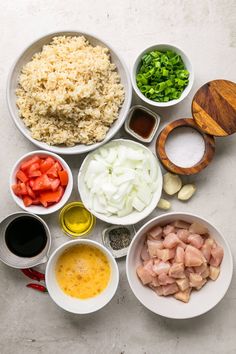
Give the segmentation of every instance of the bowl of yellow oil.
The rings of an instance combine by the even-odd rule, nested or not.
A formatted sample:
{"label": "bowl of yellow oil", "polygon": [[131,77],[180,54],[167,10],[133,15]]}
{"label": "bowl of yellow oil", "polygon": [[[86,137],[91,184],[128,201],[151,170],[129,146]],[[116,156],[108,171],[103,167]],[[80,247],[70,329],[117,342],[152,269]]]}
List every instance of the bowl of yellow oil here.
{"label": "bowl of yellow oil", "polygon": [[73,202],[64,206],[60,213],[59,218],[61,227],[64,233],[68,236],[74,238],[87,236],[93,229],[95,225],[96,219],[85,207],[82,202]]}

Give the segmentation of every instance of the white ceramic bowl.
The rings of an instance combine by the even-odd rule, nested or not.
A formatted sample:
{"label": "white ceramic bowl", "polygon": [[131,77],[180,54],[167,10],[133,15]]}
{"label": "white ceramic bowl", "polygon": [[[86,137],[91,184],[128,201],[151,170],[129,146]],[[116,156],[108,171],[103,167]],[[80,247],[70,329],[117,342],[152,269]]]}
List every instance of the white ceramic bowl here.
{"label": "white ceramic bowl", "polygon": [[[49,294],[55,303],[62,308],[70,312],[78,314],[85,314],[97,311],[106,305],[113,297],[117,289],[119,281],[119,272],[117,264],[115,260],[108,249],[103,246],[97,242],[90,240],[81,239],[77,240],[70,241],[62,245],[54,251],[49,260],[47,264],[46,271],[46,283]],[[106,255],[109,261],[111,269],[111,277],[107,287],[101,294],[95,297],[89,299],[83,300],[78,299],[67,295],[62,291],[57,282],[55,274],[55,269],[56,263],[61,254],[66,250],[76,245],[80,245],[83,244],[90,245],[96,247]]]}
{"label": "white ceramic bowl", "polygon": [[[20,269],[24,269],[33,267],[37,265],[45,263],[48,261],[51,244],[51,234],[47,224],[43,219],[36,215],[30,213],[24,212],[17,212],[9,215],[0,222],[0,260],[7,265],[14,268]],[[34,218],[40,222],[44,227],[47,238],[47,242],[43,250],[37,255],[33,257],[20,257],[11,252],[6,243],[5,234],[6,234],[6,230],[9,224],[14,220],[20,217],[24,217],[26,216]]]}
{"label": "white ceramic bowl", "polygon": [[[148,47],[141,52],[137,57],[133,65],[131,75],[131,79],[132,85],[137,95],[145,102],[153,106],[160,107],[167,107],[172,106],[182,101],[189,93],[190,92],[193,85],[194,79],[194,74],[191,62],[187,56],[182,50],[175,46],[168,44],[157,44]],[[136,80],[136,75],[140,65],[141,59],[145,53],[152,51],[153,50],[171,50],[175,52],[181,56],[186,68],[189,72],[190,73],[188,86],[185,88],[180,97],[180,98],[172,100],[168,102],[157,102],[149,99],[145,96],[142,94],[137,85]]]}
{"label": "white ceramic bowl", "polygon": [[[107,216],[107,215],[94,211],[88,204],[88,194],[89,192],[84,180],[87,167],[89,163],[93,157],[98,152],[97,150],[89,154],[84,160],[79,171],[78,178],[78,188],[82,201],[87,209],[94,215],[98,218],[108,223],[118,225],[131,225],[136,223],[140,221],[149,215],[155,208],[161,196],[162,190],[162,174],[158,160],[155,155],[156,162],[156,166],[158,175],[157,184],[157,188],[153,195],[152,199],[150,203],[143,211],[139,212],[134,210],[133,212],[125,216],[121,217],[114,215]],[[131,140],[121,139],[116,139],[106,144],[106,147],[110,147],[114,146],[123,145],[130,146],[135,148],[140,147],[144,150],[150,151],[147,147],[137,142]]]}
{"label": "white ceramic bowl", "polygon": [[[146,223],[137,233],[133,239],[129,248],[126,263],[126,270],[129,284],[134,294],[141,303],[148,309],[157,314],[168,318],[179,319],[183,319],[192,318],[203,314],[210,310],[219,303],[219,302],[224,296],[231,282],[233,270],[233,260],[229,245],[225,239],[217,229],[210,223],[201,217],[188,213],[169,213],[155,218]],[[142,285],[136,274],[136,269],[139,264],[141,264],[140,253],[145,237],[146,232],[156,224],[164,225],[175,220],[183,220],[190,223],[197,222],[208,228],[210,235],[224,248],[224,257],[222,262],[220,275],[216,281],[208,281],[206,285],[199,291],[192,292],[189,303],[184,303],[175,299],[174,297],[162,297],[157,295],[154,291],[147,287]]]}
{"label": "white ceramic bowl", "polygon": [[[97,148],[111,139],[122,126],[128,113],[131,104],[132,94],[132,88],[128,69],[118,53],[107,43],[93,35],[87,33],[74,31],[61,31],[59,32],[55,32],[42,37],[30,44],[19,56],[13,66],[9,74],[7,85],[7,101],[10,114],[17,127],[25,137],[41,149],[43,149],[60,154],[67,154],[69,155],[85,153]],[[125,98],[121,108],[120,107],[118,118],[112,125],[103,141],[89,145],[78,144],[71,147],[52,146],[32,138],[30,131],[25,125],[20,117],[16,104],[16,96],[15,92],[18,84],[18,78],[21,70],[24,65],[29,62],[34,54],[42,50],[43,45],[50,43],[53,37],[62,35],[69,36],[78,36],[82,35],[86,37],[93,46],[98,45],[109,48],[111,56],[111,60],[116,66],[121,78],[121,83],[123,84],[125,92]]]}
{"label": "white ceramic bowl", "polygon": [[[13,167],[10,175],[9,186],[12,197],[18,206],[27,211],[36,214],[41,215],[45,215],[50,214],[55,212],[64,206],[64,205],[68,200],[71,194],[73,186],[73,178],[71,170],[67,163],[58,155],[53,153],[40,150],[36,150],[28,153],[24,155],[19,159],[17,161]],[[23,200],[19,197],[15,195],[11,187],[12,185],[16,183],[16,174],[19,169],[20,165],[25,161],[31,158],[36,155],[42,157],[50,156],[56,160],[59,161],[63,168],[67,171],[68,175],[68,184],[60,201],[46,208],[40,205],[31,205],[27,207],[24,205]]]}

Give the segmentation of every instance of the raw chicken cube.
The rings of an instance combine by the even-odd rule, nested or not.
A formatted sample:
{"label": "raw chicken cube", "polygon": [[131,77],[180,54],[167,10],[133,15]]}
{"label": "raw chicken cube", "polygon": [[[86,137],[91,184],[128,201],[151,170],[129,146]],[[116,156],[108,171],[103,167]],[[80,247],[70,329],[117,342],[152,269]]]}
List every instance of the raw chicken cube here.
{"label": "raw chicken cube", "polygon": [[208,238],[205,240],[205,244],[211,246],[212,247],[216,246],[216,241],[215,243],[214,239],[210,238]]}
{"label": "raw chicken cube", "polygon": [[152,237],[154,239],[160,240],[162,236],[162,226],[161,228],[158,224],[157,226],[155,226],[150,230],[147,232],[147,235]]}
{"label": "raw chicken cube", "polygon": [[216,280],[218,277],[220,273],[220,267],[218,267],[210,266],[209,269],[209,274],[210,272],[209,276],[211,280]]}
{"label": "raw chicken cube", "polygon": [[163,286],[162,285],[163,295],[166,296],[174,294],[179,291],[178,287],[176,283],[172,283],[174,284],[171,284]]}
{"label": "raw chicken cube", "polygon": [[196,286],[196,290],[200,290],[207,282],[207,279],[203,279],[201,284],[197,287]]}
{"label": "raw chicken cube", "polygon": [[169,272],[169,276],[175,278],[185,278],[184,268],[184,264],[182,263],[174,263],[170,268]]}
{"label": "raw chicken cube", "polygon": [[164,287],[160,286],[156,288],[155,287],[155,291],[159,296],[163,296],[163,288]]}
{"label": "raw chicken cube", "polygon": [[177,231],[177,235],[178,237],[181,241],[186,243],[190,234],[190,232],[189,231],[184,229],[181,229]]}
{"label": "raw chicken cube", "polygon": [[162,285],[166,285],[175,283],[175,279],[171,278],[171,277],[164,273],[161,273],[158,277],[159,284]]}
{"label": "raw chicken cube", "polygon": [[204,263],[200,266],[194,267],[195,273],[200,274],[202,278],[207,278],[209,275],[209,268],[206,262]]}
{"label": "raw chicken cube", "polygon": [[159,279],[158,281],[158,276],[154,276],[156,277],[153,277],[151,282],[149,284],[150,287],[154,288],[160,286]]}
{"label": "raw chicken cube", "polygon": [[170,249],[176,247],[180,241],[176,234],[174,233],[169,233],[165,238],[163,242],[164,249],[165,248],[166,248]]}
{"label": "raw chicken cube", "polygon": [[190,245],[188,245],[185,250],[185,266],[190,267],[200,266],[201,264],[205,262],[205,259],[201,251],[194,247]]}
{"label": "raw chicken cube", "polygon": [[150,256],[148,252],[147,245],[146,243],[145,243],[142,248],[140,255],[141,259],[144,261],[150,259]]}
{"label": "raw chicken cube", "polygon": [[205,281],[200,274],[192,273],[191,272],[189,278],[190,282],[190,286],[196,288],[201,287],[202,285]]}
{"label": "raw chicken cube", "polygon": [[202,225],[198,223],[192,223],[189,228],[189,231],[194,234],[197,233],[195,234],[203,235],[208,233],[208,229]]}
{"label": "raw chicken cube", "polygon": [[187,303],[189,302],[191,292],[191,288],[189,288],[183,291],[180,291],[174,294],[174,296],[176,299],[184,302]]}
{"label": "raw chicken cube", "polygon": [[148,254],[149,252],[150,257],[152,257],[152,258],[157,256],[157,250],[162,249],[163,247],[163,242],[158,240],[147,240]]}
{"label": "raw chicken cube", "polygon": [[157,252],[157,257],[161,259],[164,263],[165,262],[175,257],[175,249],[161,249],[163,250],[159,250],[155,251]]}
{"label": "raw chicken cube", "polygon": [[145,270],[146,270],[153,276],[157,275],[156,274],[153,269],[154,264],[153,259],[151,259],[149,260],[144,262],[144,266]]}
{"label": "raw chicken cube", "polygon": [[190,234],[190,236],[188,238],[188,243],[189,243],[193,246],[199,249],[203,246],[204,242],[203,238],[198,234]]}
{"label": "raw chicken cube", "polygon": [[205,261],[202,265],[194,267],[195,274],[196,273],[201,275],[208,267],[206,262]]}
{"label": "raw chicken cube", "polygon": [[189,279],[190,273],[194,273],[194,268],[192,267],[186,267],[185,269],[185,273],[186,277],[188,277]]}
{"label": "raw chicken cube", "polygon": [[180,290],[180,291],[184,291],[189,288],[189,281],[186,277],[182,279],[177,279],[176,282]]}
{"label": "raw chicken cube", "polygon": [[184,249],[185,250],[187,246],[188,245],[180,240],[178,244],[178,246]]}
{"label": "raw chicken cube", "polygon": [[204,278],[204,279],[209,277],[210,273],[209,267],[207,265],[207,268],[205,269],[206,270],[201,273],[202,278]]}
{"label": "raw chicken cube", "polygon": [[188,230],[190,226],[190,224],[182,220],[177,220],[171,223],[171,225],[175,227],[180,229],[184,229]]}
{"label": "raw chicken cube", "polygon": [[153,272],[154,270],[155,274],[159,275],[163,273],[167,274],[169,272],[170,266],[169,262],[162,262],[162,261],[158,263],[156,262],[153,267]]}
{"label": "raw chicken cube", "polygon": [[209,262],[211,257],[211,248],[212,246],[208,244],[206,244],[206,240],[201,249],[201,251],[206,261]]}
{"label": "raw chicken cube", "polygon": [[143,284],[144,285],[145,285],[151,282],[153,278],[149,271],[144,268],[144,267],[140,265],[140,266],[137,267],[136,271],[138,276]]}
{"label": "raw chicken cube", "polygon": [[163,232],[164,236],[166,236],[170,233],[175,233],[175,227],[171,225],[167,225],[163,228]]}
{"label": "raw chicken cube", "polygon": [[174,262],[177,263],[184,263],[184,255],[185,253],[183,248],[178,246],[176,249],[176,252]]}
{"label": "raw chicken cube", "polygon": [[224,254],[223,248],[220,246],[218,245],[214,246],[213,244],[211,251],[211,256],[212,256],[210,260],[210,265],[216,267],[217,267],[221,264]]}

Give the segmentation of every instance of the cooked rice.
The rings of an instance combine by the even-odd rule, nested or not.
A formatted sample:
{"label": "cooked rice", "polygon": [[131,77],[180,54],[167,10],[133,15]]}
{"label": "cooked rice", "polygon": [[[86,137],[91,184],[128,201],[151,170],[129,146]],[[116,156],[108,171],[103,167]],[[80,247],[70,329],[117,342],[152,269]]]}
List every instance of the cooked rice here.
{"label": "cooked rice", "polygon": [[119,109],[124,101],[124,88],[120,81],[120,77],[116,69],[115,64],[111,63],[109,49],[101,46],[93,46],[82,36],[67,37],[63,36],[54,37],[50,44],[44,46],[41,52],[34,55],[31,61],[23,67],[19,79],[19,85],[16,92],[17,98],[17,104],[22,119],[31,132],[33,138],[51,145],[63,144],[67,146],[72,146],[79,143],[90,144],[103,140],[112,123],[118,118]]}

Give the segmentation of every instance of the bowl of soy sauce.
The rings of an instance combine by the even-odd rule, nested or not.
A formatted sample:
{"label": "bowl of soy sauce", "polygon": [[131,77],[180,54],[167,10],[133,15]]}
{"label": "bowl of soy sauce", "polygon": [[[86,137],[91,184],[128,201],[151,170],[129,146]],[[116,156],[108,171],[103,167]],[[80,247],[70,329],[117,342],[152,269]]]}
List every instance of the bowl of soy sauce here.
{"label": "bowl of soy sauce", "polygon": [[18,212],[8,215],[0,224],[0,260],[9,266],[16,268],[29,268],[45,262],[48,260],[48,255],[51,244],[51,237],[49,229],[46,223],[37,215],[25,212]]}

